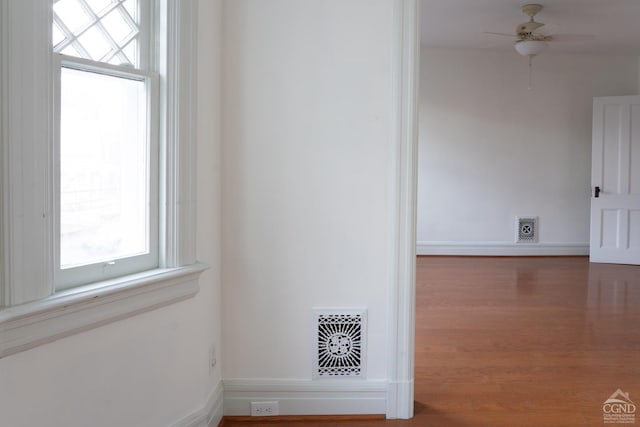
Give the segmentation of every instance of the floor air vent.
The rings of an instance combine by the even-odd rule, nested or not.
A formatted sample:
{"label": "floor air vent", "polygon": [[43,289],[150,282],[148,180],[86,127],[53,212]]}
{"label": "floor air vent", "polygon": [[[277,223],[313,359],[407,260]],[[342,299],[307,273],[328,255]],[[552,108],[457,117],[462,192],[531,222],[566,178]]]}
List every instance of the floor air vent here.
{"label": "floor air vent", "polygon": [[516,227],[517,225],[516,242],[519,243],[536,243],[538,240],[538,217],[516,217]]}
{"label": "floor air vent", "polygon": [[322,378],[364,377],[366,369],[366,309],[347,310],[329,309],[314,309],[314,367],[313,378]]}

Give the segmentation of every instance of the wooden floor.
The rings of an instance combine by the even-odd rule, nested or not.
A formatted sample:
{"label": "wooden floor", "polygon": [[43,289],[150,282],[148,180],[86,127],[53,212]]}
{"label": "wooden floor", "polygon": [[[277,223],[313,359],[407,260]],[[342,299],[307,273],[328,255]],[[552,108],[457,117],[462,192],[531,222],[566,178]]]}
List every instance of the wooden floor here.
{"label": "wooden floor", "polygon": [[379,420],[347,421],[317,421],[266,423],[226,421],[225,427],[247,425],[290,426],[294,425],[348,427],[381,426],[461,427],[494,426],[524,427],[603,426],[603,403],[619,388],[637,404],[636,424],[640,427],[640,267],[592,264],[584,257],[485,258],[467,257],[419,257],[417,261],[417,281],[415,418],[408,421]]}

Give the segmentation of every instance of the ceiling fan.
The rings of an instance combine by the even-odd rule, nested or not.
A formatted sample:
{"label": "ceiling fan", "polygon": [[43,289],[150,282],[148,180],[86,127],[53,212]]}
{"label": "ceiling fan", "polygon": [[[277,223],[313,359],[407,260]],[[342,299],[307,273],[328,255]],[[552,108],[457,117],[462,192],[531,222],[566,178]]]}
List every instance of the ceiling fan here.
{"label": "ceiling fan", "polygon": [[593,36],[560,34],[553,35],[541,28],[546,25],[535,20],[535,16],[544,8],[539,4],[524,4],[521,9],[523,13],[529,16],[529,21],[519,24],[516,28],[515,34],[511,34],[491,32],[485,32],[485,34],[489,34],[508,37],[516,39],[514,45],[517,52],[522,55],[531,58],[545,50],[548,46],[548,42],[557,41],[577,41],[589,39],[593,39]]}
{"label": "ceiling fan", "polygon": [[529,57],[529,89],[531,89],[531,74],[532,58],[545,50],[548,46],[548,42],[563,41],[577,41],[589,39],[593,39],[593,36],[577,35],[553,35],[546,31],[548,27],[541,29],[546,25],[535,20],[535,16],[544,8],[539,4],[524,4],[521,9],[523,13],[529,16],[530,20],[520,24],[516,27],[515,34],[511,34],[491,32],[484,32],[488,34],[515,38],[514,48],[520,55]]}

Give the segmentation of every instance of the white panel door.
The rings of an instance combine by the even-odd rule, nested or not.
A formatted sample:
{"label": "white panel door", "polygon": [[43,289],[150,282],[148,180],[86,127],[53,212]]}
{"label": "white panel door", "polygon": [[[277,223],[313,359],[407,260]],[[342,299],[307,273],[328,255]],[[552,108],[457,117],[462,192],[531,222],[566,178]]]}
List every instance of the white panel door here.
{"label": "white panel door", "polygon": [[630,264],[640,264],[640,96],[594,97],[592,155],[592,177],[590,257],[591,262]]}

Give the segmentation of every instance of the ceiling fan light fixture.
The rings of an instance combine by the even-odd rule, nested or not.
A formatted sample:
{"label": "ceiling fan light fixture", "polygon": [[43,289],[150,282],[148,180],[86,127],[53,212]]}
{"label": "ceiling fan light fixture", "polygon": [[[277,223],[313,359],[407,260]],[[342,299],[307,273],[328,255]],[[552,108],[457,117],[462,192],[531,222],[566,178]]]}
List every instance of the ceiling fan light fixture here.
{"label": "ceiling fan light fixture", "polygon": [[514,46],[516,50],[520,55],[525,56],[534,56],[540,53],[547,48],[548,44],[544,41],[540,40],[521,40],[516,42]]}

